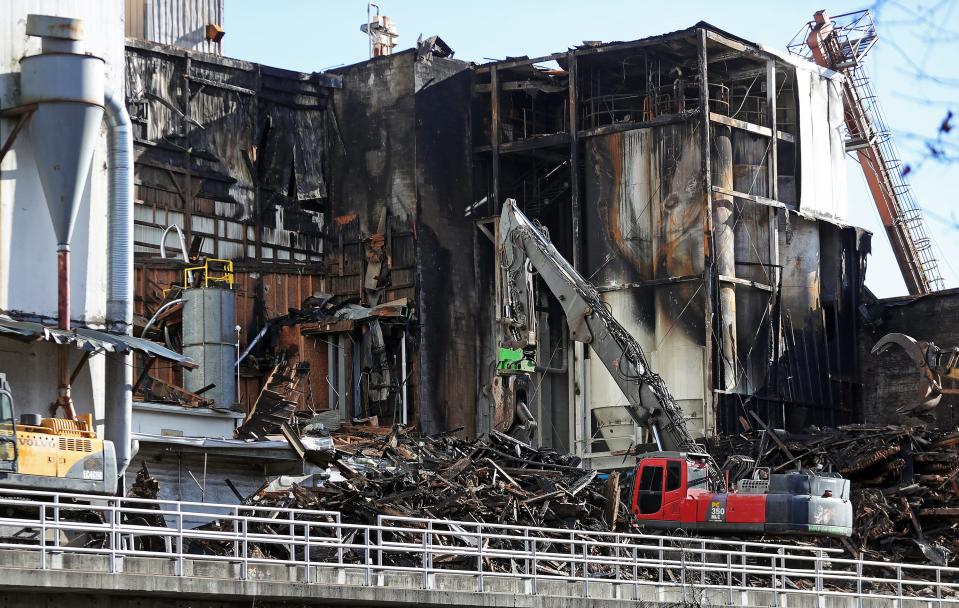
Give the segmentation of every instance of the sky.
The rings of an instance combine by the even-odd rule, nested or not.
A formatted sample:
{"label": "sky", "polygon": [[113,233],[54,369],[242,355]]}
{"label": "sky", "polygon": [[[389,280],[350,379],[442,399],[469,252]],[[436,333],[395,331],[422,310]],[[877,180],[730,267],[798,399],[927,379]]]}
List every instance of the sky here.
{"label": "sky", "polygon": [[[380,0],[381,13],[391,16],[399,31],[398,50],[414,45],[418,36],[440,35],[454,50],[456,58],[480,63],[509,56],[539,56],[564,50],[585,40],[631,40],[690,27],[701,19],[746,39],[783,49],[824,1],[726,1],[686,0],[678,2],[639,0],[551,0],[545,3],[520,0]],[[959,113],[959,80],[954,63],[959,54],[959,5],[957,0],[860,1],[830,0],[828,9],[832,15],[868,8],[875,14],[880,38],[865,61],[903,162],[913,168],[908,177],[920,206],[926,211],[926,223],[947,289],[959,286],[959,216],[953,202],[959,176],[959,163],[932,159],[927,145],[951,107]],[[226,0],[224,55],[302,72],[314,72],[363,61],[368,57],[368,40],[359,28],[366,20],[367,2],[355,0]],[[859,166],[850,159],[847,164],[849,191],[849,223],[873,231],[872,252],[868,262],[866,285],[881,298],[907,294]]]}

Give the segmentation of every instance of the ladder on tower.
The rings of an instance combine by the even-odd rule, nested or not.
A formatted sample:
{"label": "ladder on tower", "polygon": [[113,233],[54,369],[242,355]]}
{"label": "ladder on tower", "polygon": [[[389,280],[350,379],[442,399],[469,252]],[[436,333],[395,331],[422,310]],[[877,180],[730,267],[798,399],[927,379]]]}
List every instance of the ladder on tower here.
{"label": "ladder on tower", "polygon": [[863,61],[866,55],[879,39],[869,11],[859,11],[830,18],[824,11],[818,11],[788,46],[789,51],[843,75],[844,118],[847,133],[846,150],[857,156],[909,293],[915,295],[927,294],[943,288],[944,284],[926,227],[921,209],[904,174],[901,162]]}

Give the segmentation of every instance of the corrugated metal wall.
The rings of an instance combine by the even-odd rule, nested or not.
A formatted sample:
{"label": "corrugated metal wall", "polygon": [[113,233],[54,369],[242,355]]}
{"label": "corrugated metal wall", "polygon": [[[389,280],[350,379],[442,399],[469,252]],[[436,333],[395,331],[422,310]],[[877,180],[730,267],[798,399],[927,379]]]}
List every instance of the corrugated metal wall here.
{"label": "corrugated metal wall", "polygon": [[224,28],[224,0],[125,0],[126,37],[141,39],[191,50],[214,54],[222,54],[222,42],[214,42],[206,39],[205,30],[206,24],[215,24]]}

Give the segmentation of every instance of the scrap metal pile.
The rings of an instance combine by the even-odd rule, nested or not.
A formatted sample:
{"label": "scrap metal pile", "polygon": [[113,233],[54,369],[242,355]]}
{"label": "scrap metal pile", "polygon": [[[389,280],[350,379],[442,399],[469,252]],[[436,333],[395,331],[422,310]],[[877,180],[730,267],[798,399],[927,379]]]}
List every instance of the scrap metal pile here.
{"label": "scrap metal pile", "polygon": [[595,471],[582,470],[577,457],[535,448],[496,431],[471,442],[455,437],[455,431],[436,435],[419,435],[396,425],[392,430],[370,426],[346,426],[332,433],[332,448],[310,449],[316,439],[307,427],[299,442],[305,458],[331,472],[328,479],[317,481],[316,476],[284,488],[268,483],[244,502],[251,505],[336,510],[350,523],[375,523],[378,514],[591,530],[609,530],[619,521],[626,521],[627,507],[618,500],[617,476],[602,480]]}
{"label": "scrap metal pile", "polygon": [[719,453],[749,455],[755,458],[757,466],[770,467],[773,472],[789,471],[799,466],[806,468],[821,467],[837,471],[853,482],[852,500],[855,508],[855,525],[853,537],[848,540],[823,542],[839,542],[854,555],[877,561],[927,562],[943,566],[959,553],[959,432],[935,432],[922,427],[849,425],[833,429],[811,429],[803,435],[774,432],[748,433],[726,437],[714,446]]}

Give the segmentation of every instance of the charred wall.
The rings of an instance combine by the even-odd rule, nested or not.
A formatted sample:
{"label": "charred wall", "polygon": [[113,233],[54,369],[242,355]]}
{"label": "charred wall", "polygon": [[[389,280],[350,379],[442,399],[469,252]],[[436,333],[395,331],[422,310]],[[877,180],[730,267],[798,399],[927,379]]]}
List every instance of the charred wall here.
{"label": "charred wall", "polygon": [[372,235],[382,234],[389,264],[384,276],[384,300],[405,298],[415,312],[414,336],[407,381],[419,426],[428,432],[463,426],[470,435],[475,431],[475,320],[477,303],[474,298],[471,225],[462,215],[470,201],[469,126],[470,73],[465,63],[411,50],[340,69],[344,86],[334,97],[335,132],[331,158],[332,225],[328,267],[335,293],[363,295],[367,253]]}
{"label": "charred wall", "polygon": [[[139,329],[165,303],[175,298],[175,286],[185,284],[184,268],[214,257],[233,261],[235,271],[236,315],[242,349],[268,324],[288,314],[312,294],[329,290],[323,263],[326,250],[330,171],[328,159],[330,122],[328,107],[334,89],[342,85],[338,76],[305,74],[143,41],[129,40],[126,49],[127,106],[134,126],[135,158],[135,305]],[[312,377],[302,405],[323,409],[331,405],[325,382],[327,348],[319,348],[311,338],[297,337],[294,344],[278,344],[273,335],[261,341],[241,367],[241,404],[248,409],[259,394],[264,377],[273,369],[272,351],[291,347],[300,359],[310,364]],[[149,371],[154,379],[182,387],[182,372],[159,364]],[[151,336],[178,348],[176,318],[153,326],[163,328],[163,335]],[[182,229],[187,252],[184,256],[175,232],[166,237],[166,260],[159,255],[162,236],[168,225]]]}
{"label": "charred wall", "polygon": [[[896,409],[916,406],[920,401],[917,387],[920,376],[915,363],[899,347],[893,346],[876,356],[870,352],[874,344],[884,335],[894,332],[903,333],[918,340],[930,341],[945,349],[959,345],[959,290],[952,289],[925,296],[893,298],[879,300],[867,307],[868,321],[859,335],[858,345],[863,367],[863,406],[865,420],[872,424],[923,424],[922,420],[897,413]],[[959,396],[946,394],[932,411],[931,425],[942,430],[954,430],[959,423]],[[944,378],[943,387],[955,387],[955,382]]]}
{"label": "charred wall", "polygon": [[[835,88],[829,76],[702,22],[689,29],[635,41],[584,46],[536,59],[518,57],[477,67],[473,97],[474,183],[472,214],[479,226],[492,226],[504,200],[513,197],[524,212],[547,227],[556,246],[596,286],[616,316],[648,350],[653,367],[662,374],[690,417],[693,434],[736,433],[755,424],[753,414],[768,423],[791,428],[855,420],[859,413],[860,373],[854,335],[869,235],[836,222],[836,189],[801,188],[814,177],[815,157],[824,152],[799,145],[814,136],[831,142],[841,131],[801,96],[799,82]],[[549,387],[551,400],[567,408],[543,418],[543,443],[567,446],[593,459],[610,458],[640,437],[622,407],[623,397],[604,369],[587,351],[571,355],[560,373],[564,387],[537,374],[532,383]],[[547,294],[542,304],[542,327],[563,344],[565,353],[578,352],[562,333],[565,321]],[[495,357],[496,308],[485,313],[492,337],[481,342],[483,357]],[[496,285],[481,283],[482,291],[493,294]],[[477,265],[490,257],[478,250]]]}
{"label": "charred wall", "polygon": [[416,187],[419,206],[417,218],[417,275],[419,283],[418,306],[419,321],[423,329],[420,339],[420,402],[422,428],[439,430],[464,427],[468,435],[474,435],[476,430],[478,310],[481,305],[475,287],[472,247],[474,226],[463,214],[471,200],[471,149],[469,104],[471,99],[472,75],[462,62],[441,58],[433,58],[429,61],[418,60],[415,64],[415,145]]}
{"label": "charred wall", "polygon": [[308,75],[131,39],[126,48],[127,103],[135,133],[136,252],[140,261],[157,256],[161,232],[170,224],[181,226],[191,247],[196,237],[198,254],[230,259],[282,264],[303,264],[322,261],[324,210],[328,198],[327,131],[327,105],[333,88],[340,86],[339,78],[320,74]]}

